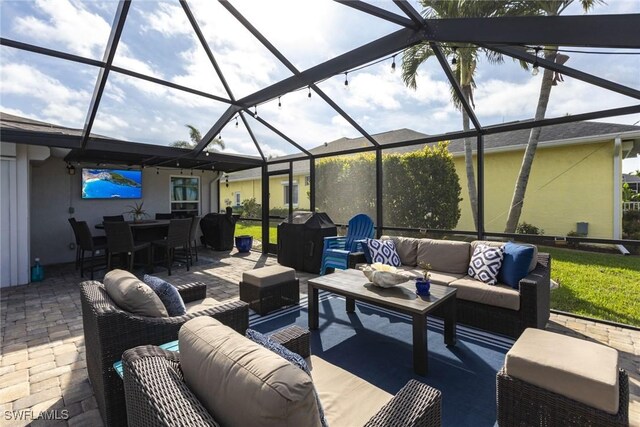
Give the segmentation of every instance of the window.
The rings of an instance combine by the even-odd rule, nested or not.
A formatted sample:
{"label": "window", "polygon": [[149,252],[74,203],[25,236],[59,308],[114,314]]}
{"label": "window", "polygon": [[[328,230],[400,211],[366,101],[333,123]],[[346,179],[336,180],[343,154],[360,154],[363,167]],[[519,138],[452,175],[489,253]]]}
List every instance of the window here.
{"label": "window", "polygon": [[[298,186],[297,182],[293,182],[293,205],[296,206],[298,205]],[[289,204],[289,198],[288,183],[284,183],[283,185],[284,195],[284,204],[287,205]]]}
{"label": "window", "polygon": [[185,176],[170,176],[170,194],[171,212],[181,216],[200,215],[200,178],[195,176],[183,177]]}
{"label": "window", "polygon": [[240,206],[241,204],[241,193],[239,192],[235,192],[234,195],[235,206]]}

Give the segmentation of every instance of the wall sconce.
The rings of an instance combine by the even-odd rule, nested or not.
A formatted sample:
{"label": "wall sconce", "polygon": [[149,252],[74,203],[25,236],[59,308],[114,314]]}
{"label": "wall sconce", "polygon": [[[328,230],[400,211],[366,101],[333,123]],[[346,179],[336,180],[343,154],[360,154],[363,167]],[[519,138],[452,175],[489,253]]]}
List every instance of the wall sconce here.
{"label": "wall sconce", "polygon": [[76,172],[75,168],[72,164],[68,163],[67,164],[66,168],[69,175],[75,175],[75,171]]}
{"label": "wall sconce", "polygon": [[229,179],[228,175],[225,175],[225,185],[228,189],[229,185]]}

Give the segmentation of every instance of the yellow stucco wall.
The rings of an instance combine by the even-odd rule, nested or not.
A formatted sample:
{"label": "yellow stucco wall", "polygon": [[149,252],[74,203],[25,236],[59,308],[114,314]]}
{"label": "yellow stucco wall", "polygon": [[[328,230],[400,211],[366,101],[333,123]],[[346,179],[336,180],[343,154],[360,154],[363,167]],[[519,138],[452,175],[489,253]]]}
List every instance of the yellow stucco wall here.
{"label": "yellow stucco wall", "polygon": [[[596,238],[613,238],[613,141],[603,143],[572,145],[557,147],[539,147],[533,164],[520,221],[544,228],[545,234],[565,236],[569,231],[576,231],[576,222],[587,222],[589,229],[588,236]],[[486,153],[485,158],[485,230],[493,232],[503,232],[515,184],[522,160],[523,150],[499,153]],[[472,217],[466,184],[464,156],[454,158],[462,189],[461,216],[457,229],[462,230],[475,230]]]}
{"label": "yellow stucco wall", "polygon": [[[220,204],[222,208],[227,206],[226,199],[232,202],[231,206],[235,206],[235,199],[234,194],[240,191],[240,198],[241,202],[247,199],[255,198],[258,204],[262,204],[261,180],[234,181],[231,179],[227,188],[225,182],[221,180],[220,191]],[[280,208],[284,207],[284,193],[285,183],[289,183],[286,175],[271,177],[269,181],[270,195],[270,208]],[[310,185],[305,185],[305,175],[293,175],[293,182],[298,184],[298,204],[293,208],[304,209],[309,209],[310,205],[310,200],[306,193],[310,190]]]}
{"label": "yellow stucco wall", "polygon": [[[530,223],[545,230],[545,234],[563,236],[576,229],[576,222],[588,222],[589,237],[600,238],[613,238],[614,215],[613,196],[613,141],[598,143],[578,144],[550,147],[539,146],[534,160],[520,221]],[[485,230],[492,232],[503,232],[517,176],[522,160],[523,150],[498,153],[485,153]],[[226,206],[225,199],[233,200],[233,192],[241,191],[241,201],[255,196],[257,202],[261,203],[261,180],[229,182],[229,188],[221,183],[220,199],[222,207]],[[462,189],[461,216],[457,230],[475,231],[468,198],[464,160],[464,156],[455,156],[454,161]],[[271,207],[282,207],[284,194],[283,183],[287,179],[281,176],[270,178]],[[309,186],[305,186],[305,175],[298,175],[293,178],[299,183],[299,208],[310,208],[307,193]]]}

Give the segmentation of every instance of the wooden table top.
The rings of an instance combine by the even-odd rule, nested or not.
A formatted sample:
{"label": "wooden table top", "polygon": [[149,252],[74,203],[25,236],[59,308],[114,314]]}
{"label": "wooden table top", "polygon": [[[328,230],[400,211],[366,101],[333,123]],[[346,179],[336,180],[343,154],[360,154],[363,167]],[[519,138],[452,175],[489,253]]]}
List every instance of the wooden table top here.
{"label": "wooden table top", "polygon": [[455,297],[456,289],[441,285],[431,284],[429,296],[416,295],[415,282],[411,280],[390,288],[383,288],[373,285],[364,275],[361,271],[352,269],[346,270],[337,270],[333,273],[308,280],[308,284],[316,288],[325,290],[356,299],[396,309],[403,312],[425,314],[433,309],[449,298]]}
{"label": "wooden table top", "polygon": [[[170,220],[145,220],[140,222],[129,221],[125,221],[133,228],[140,228],[140,229],[144,228],[165,227],[169,227]],[[95,229],[104,229],[104,223],[100,223],[95,225]]]}

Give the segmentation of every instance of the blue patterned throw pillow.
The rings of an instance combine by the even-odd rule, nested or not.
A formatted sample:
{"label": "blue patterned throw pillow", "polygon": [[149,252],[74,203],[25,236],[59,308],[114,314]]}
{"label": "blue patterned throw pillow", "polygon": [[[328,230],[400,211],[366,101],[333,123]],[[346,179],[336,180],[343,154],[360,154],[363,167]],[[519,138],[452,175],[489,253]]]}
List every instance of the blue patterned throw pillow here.
{"label": "blue patterned throw pillow", "polygon": [[[310,376],[312,375],[305,360],[301,356],[296,353],[291,351],[279,343],[274,341],[269,337],[257,331],[248,328],[246,332],[246,337],[260,345],[272,351],[299,368]],[[316,390],[314,387],[314,392],[318,406],[320,419],[323,427],[328,427],[328,426],[320,400]]]}
{"label": "blue patterned throw pillow", "polygon": [[366,243],[369,253],[370,253],[371,263],[380,263],[397,267],[401,266],[400,258],[396,250],[394,242],[391,240],[387,240],[367,239]]}
{"label": "blue patterned throw pillow", "polygon": [[504,256],[504,251],[503,247],[492,247],[482,244],[478,244],[475,249],[470,262],[467,275],[490,285],[494,285],[497,284],[497,279]]}
{"label": "blue patterned throw pillow", "polygon": [[186,308],[183,299],[175,286],[158,277],[148,275],[144,275],[143,280],[156,294],[162,302],[167,310],[169,317],[180,316],[186,314]]}

